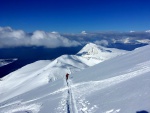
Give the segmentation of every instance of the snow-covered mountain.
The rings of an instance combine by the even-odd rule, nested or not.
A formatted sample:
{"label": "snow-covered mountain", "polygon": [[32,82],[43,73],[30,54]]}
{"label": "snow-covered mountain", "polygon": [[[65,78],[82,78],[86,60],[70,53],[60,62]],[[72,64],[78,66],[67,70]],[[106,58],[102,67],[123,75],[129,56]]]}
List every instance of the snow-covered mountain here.
{"label": "snow-covered mountain", "polygon": [[[150,59],[149,57],[150,53],[149,49],[150,49],[149,45],[135,50],[122,55],[125,51],[120,51],[119,56],[104,61],[94,66],[90,67],[88,66],[94,65],[93,60],[101,60],[98,55],[99,55],[103,52],[113,53],[112,49],[105,48],[101,49],[95,48],[95,45],[88,49],[87,45],[76,55],[64,55],[52,61],[38,61],[34,63],[28,65],[10,74],[3,78],[3,81],[0,81],[0,112],[3,113],[68,113],[131,113],[143,110],[150,111],[149,105],[150,81],[149,77],[150,71]],[[64,76],[67,72],[71,73],[71,74],[67,83]]]}
{"label": "snow-covered mountain", "polygon": [[[92,108],[96,109],[92,112],[100,113],[131,113],[144,110],[150,112],[149,102],[150,94],[149,96],[150,90],[150,76],[149,78],[150,72],[150,51],[147,51],[150,49],[150,45],[137,49],[122,56],[114,58],[115,59],[108,60],[90,68],[77,73],[72,75],[74,78],[71,82],[73,88],[72,89],[73,91],[75,96],[77,97],[76,100],[82,100],[81,104],[79,103],[84,112],[91,112],[92,109]],[[77,96],[78,94],[79,98]],[[83,103],[84,106],[82,106]],[[96,105],[95,107],[93,106]]]}
{"label": "snow-covered mountain", "polygon": [[0,67],[5,66],[3,65],[7,65],[11,63],[12,63],[18,59],[15,58],[13,59],[0,59]]}
{"label": "snow-covered mountain", "polygon": [[82,47],[84,48],[80,50],[77,54],[83,57],[83,58],[90,59],[94,59],[99,61],[100,62],[104,61],[117,56],[120,55],[124,54],[125,52],[126,54],[126,51],[113,48],[107,48],[91,43],[88,44],[84,46],[86,47]]}
{"label": "snow-covered mountain", "polygon": [[150,44],[150,39],[140,39],[142,40],[138,40],[136,41],[144,44]]}
{"label": "snow-covered mountain", "polygon": [[[8,75],[2,78],[3,81],[0,84],[0,92],[4,95],[0,97],[3,97],[0,101],[5,100],[12,97],[26,92],[40,86],[64,77],[66,73],[70,73],[71,74],[73,73],[94,65],[99,63],[100,62],[105,61],[101,59],[95,59],[95,57],[99,57],[102,55],[98,53],[98,54],[89,53],[89,55],[88,59],[81,54],[75,55],[63,55],[59,57],[52,61],[48,60],[42,61],[38,61],[34,63],[27,65],[16,71],[11,73]],[[87,44],[79,53],[85,52],[87,49],[87,53],[89,48],[93,48],[97,50],[98,51],[102,51],[94,44]],[[120,50],[116,51],[118,52],[114,51],[117,53],[116,56],[121,54],[126,53],[126,51]],[[104,59],[106,60],[112,57],[114,57],[113,52],[112,55],[110,54],[106,56],[110,56],[109,57]],[[105,54],[105,51],[101,52],[101,53]],[[5,95],[9,94],[8,95],[8,96]],[[8,90],[3,90],[6,89]],[[6,94],[4,93],[7,92]]]}

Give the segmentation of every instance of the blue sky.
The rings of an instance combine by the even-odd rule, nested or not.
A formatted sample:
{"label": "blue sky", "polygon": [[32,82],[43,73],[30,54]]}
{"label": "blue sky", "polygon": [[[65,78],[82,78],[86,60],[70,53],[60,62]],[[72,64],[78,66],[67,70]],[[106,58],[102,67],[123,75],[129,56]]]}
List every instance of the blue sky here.
{"label": "blue sky", "polygon": [[93,31],[131,31],[129,30],[141,31],[150,29],[150,0],[0,0],[0,26],[9,26],[15,29],[21,29],[27,32],[32,32],[36,30],[53,31],[57,31],[63,33],[77,33],[82,31],[83,30],[92,32]]}

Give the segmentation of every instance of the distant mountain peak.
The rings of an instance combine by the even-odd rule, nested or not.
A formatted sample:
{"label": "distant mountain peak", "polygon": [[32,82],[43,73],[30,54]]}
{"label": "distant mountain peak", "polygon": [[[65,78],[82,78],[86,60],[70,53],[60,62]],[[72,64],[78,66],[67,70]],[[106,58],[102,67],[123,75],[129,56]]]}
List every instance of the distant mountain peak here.
{"label": "distant mountain peak", "polygon": [[90,55],[98,54],[100,51],[99,47],[95,44],[93,43],[89,43],[85,45],[78,53],[84,53]]}
{"label": "distant mountain peak", "polygon": [[97,59],[101,61],[103,61],[110,58],[114,57],[123,53],[125,53],[125,51],[117,49],[112,48],[108,48],[98,45],[97,45],[93,43],[89,43],[85,45],[77,54],[78,55],[88,59],[92,59],[90,58],[95,59]]}

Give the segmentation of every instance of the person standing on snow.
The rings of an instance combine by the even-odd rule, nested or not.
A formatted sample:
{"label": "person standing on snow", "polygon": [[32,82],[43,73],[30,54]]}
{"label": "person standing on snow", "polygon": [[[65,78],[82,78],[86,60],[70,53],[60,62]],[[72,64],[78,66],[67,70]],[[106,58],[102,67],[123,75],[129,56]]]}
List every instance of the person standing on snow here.
{"label": "person standing on snow", "polygon": [[66,82],[68,80],[69,76],[68,72],[66,75]]}

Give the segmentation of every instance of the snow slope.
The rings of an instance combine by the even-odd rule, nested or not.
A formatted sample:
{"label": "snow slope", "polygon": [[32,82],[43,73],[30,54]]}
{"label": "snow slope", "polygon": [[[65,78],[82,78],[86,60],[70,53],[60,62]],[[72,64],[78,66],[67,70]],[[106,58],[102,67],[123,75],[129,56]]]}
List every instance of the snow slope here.
{"label": "snow slope", "polygon": [[[90,59],[78,54],[77,57],[74,55],[65,55],[58,58],[53,61],[39,61],[35,63],[26,66],[19,70],[13,73],[19,73],[14,75],[16,80],[21,79],[16,82],[23,80],[19,76],[20,73],[21,77],[29,78],[28,81],[25,80],[23,85],[22,83],[15,87],[14,85],[16,81],[11,80],[11,76],[6,76],[0,83],[0,112],[3,113],[135,113],[144,110],[150,112],[149,102],[150,104],[150,91],[150,60],[149,55],[150,57],[150,45],[142,47],[123,55],[115,57],[100,63],[91,67],[87,66],[88,62],[83,63],[81,59],[79,61],[78,57],[83,57],[85,61]],[[71,74],[69,79],[67,82],[63,76],[68,70]],[[35,67],[30,70],[30,66]],[[28,72],[30,76],[26,76]],[[10,83],[9,87],[5,87]]]}
{"label": "snow slope", "polygon": [[82,56],[83,57],[87,59],[94,59],[100,61],[98,62],[102,62],[111,58],[115,57],[119,55],[121,55],[127,52],[123,50],[122,51],[118,49],[112,48],[107,48],[91,43],[90,43],[88,44],[84,47],[82,47],[84,48],[77,53],[77,54]]}
{"label": "snow slope", "polygon": [[[108,60],[97,65],[72,75],[74,77],[72,86],[74,91],[74,95],[75,95],[77,101],[81,100],[83,102],[79,102],[78,107],[86,113],[92,112],[101,113],[134,113],[138,111],[146,110],[146,111],[150,112],[149,101],[150,103],[149,97],[150,99],[150,76],[149,78],[150,72],[150,53],[149,48],[150,50],[150,45],[147,46],[143,47],[142,47],[122,56],[114,58],[115,59]],[[94,109],[94,111],[90,110]],[[95,107],[93,106],[96,105]]]}
{"label": "snow slope", "polygon": [[[93,59],[94,55],[95,55],[99,56],[96,54],[91,54],[89,59],[83,57],[79,55],[65,55],[61,56],[56,59],[52,61],[47,60],[43,61],[38,61],[34,63],[27,65],[20,69],[14,72],[13,72],[6,76],[1,79],[4,81],[0,82],[0,94],[3,94],[1,95],[0,96],[0,102],[15,96],[26,92],[38,87],[44,85],[48,83],[64,77],[66,73],[73,73],[94,65],[102,61],[98,59]],[[118,51],[116,55],[116,56],[122,54],[126,52],[127,51],[119,50]],[[82,48],[84,49],[88,47],[89,47],[89,45]],[[95,47],[96,51],[100,49]],[[110,55],[109,53],[109,58],[111,58],[111,53]],[[93,44],[92,46],[97,46]],[[113,55],[112,55],[113,58],[115,56]],[[91,44],[90,45],[91,47]]]}
{"label": "snow slope", "polygon": [[11,63],[12,63],[18,59],[13,58],[15,59],[0,59],[0,67],[5,66],[3,65],[7,65]]}

